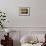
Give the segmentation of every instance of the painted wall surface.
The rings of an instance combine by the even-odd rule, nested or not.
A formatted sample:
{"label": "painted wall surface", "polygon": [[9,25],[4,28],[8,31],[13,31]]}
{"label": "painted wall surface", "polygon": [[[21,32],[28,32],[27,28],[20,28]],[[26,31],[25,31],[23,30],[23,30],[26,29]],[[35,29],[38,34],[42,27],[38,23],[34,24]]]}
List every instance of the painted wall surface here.
{"label": "painted wall surface", "polygon": [[[45,3],[46,5],[46,0],[0,0],[0,9],[5,12],[6,12],[8,23],[7,21],[5,25],[8,27],[46,27],[46,7]],[[31,8],[32,6],[32,15],[28,16],[19,16],[19,7],[30,7]]]}
{"label": "painted wall surface", "polygon": [[[13,35],[13,38],[16,40],[17,38],[18,41],[18,38],[18,37],[24,36],[22,35],[29,33],[27,34],[33,33],[30,31],[38,31],[38,32],[41,31],[46,31],[46,0],[0,0],[0,10],[3,10],[1,11],[6,12],[7,18],[7,22],[5,24],[6,27],[14,27],[12,28],[7,28],[12,30],[10,31],[21,31],[18,33],[20,33],[20,36],[17,35],[19,35],[19,34],[15,33],[15,39]],[[19,7],[30,7],[31,8],[32,6],[32,16],[30,13],[30,16],[19,16]],[[17,40],[16,43],[17,41],[16,45],[18,45],[16,46],[20,45],[20,41],[18,44],[18,42]],[[19,28],[14,28],[16,27],[21,27]],[[46,33],[46,32],[43,32],[45,33]],[[0,30],[1,30],[1,29],[0,28]],[[11,36],[12,36],[12,35],[11,34]],[[2,37],[2,36],[1,35],[1,37]],[[15,45],[14,44],[14,46],[15,46]],[[36,32],[36,33],[37,33],[37,32]],[[15,43],[15,42],[14,42],[14,43]]]}

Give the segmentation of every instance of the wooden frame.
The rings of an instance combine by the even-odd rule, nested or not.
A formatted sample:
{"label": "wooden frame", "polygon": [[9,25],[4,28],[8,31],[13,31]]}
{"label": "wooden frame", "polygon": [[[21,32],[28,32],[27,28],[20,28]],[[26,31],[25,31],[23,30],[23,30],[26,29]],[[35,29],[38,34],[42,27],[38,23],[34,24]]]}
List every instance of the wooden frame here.
{"label": "wooden frame", "polygon": [[22,16],[30,16],[30,8],[28,7],[20,7],[19,10],[19,15]]}

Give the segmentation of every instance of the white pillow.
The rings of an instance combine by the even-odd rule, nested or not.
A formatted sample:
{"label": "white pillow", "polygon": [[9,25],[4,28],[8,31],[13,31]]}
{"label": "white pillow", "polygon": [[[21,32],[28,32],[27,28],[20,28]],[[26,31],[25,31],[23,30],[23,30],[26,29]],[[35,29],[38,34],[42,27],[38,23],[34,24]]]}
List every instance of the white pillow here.
{"label": "white pillow", "polygon": [[38,34],[38,36],[37,37],[39,42],[44,42],[45,41],[45,37],[44,39],[45,34]]}
{"label": "white pillow", "polygon": [[30,36],[26,35],[24,36],[20,39],[21,44],[22,43],[25,43],[33,41],[36,41],[38,39],[34,37],[36,36]]}

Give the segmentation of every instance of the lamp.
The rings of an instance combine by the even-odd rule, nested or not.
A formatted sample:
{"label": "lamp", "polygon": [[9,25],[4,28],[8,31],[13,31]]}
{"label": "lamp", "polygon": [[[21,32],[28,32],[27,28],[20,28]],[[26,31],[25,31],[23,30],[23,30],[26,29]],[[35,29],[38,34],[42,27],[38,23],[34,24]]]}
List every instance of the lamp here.
{"label": "lamp", "polygon": [[9,31],[9,29],[5,29],[5,32],[8,33]]}
{"label": "lamp", "polygon": [[9,29],[5,29],[5,31],[7,34],[8,37],[9,35]]}

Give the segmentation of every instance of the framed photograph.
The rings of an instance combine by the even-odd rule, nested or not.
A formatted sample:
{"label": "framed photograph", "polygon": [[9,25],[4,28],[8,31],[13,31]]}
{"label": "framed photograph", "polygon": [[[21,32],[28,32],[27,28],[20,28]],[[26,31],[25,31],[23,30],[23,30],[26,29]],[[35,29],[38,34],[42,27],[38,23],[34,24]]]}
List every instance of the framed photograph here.
{"label": "framed photograph", "polygon": [[30,8],[28,7],[20,7],[19,10],[19,15],[22,16],[30,16]]}

